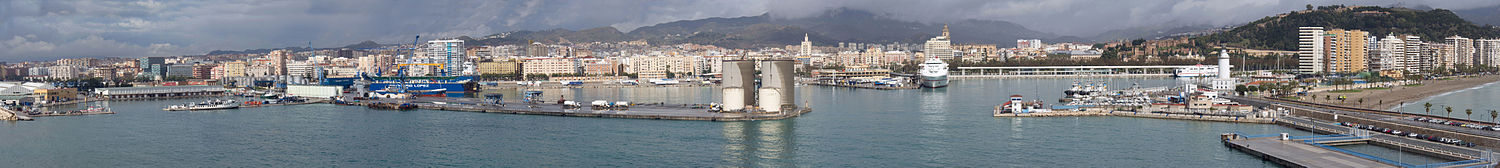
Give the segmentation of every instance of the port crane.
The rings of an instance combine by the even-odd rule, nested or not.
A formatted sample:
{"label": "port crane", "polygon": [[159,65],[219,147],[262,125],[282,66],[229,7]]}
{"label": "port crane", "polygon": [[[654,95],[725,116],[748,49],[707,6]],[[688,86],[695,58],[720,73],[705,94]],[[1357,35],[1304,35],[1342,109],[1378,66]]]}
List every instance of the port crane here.
{"label": "port crane", "polygon": [[[390,66],[396,68],[396,73],[399,84],[394,88],[383,88],[386,89],[395,89],[391,91],[398,93],[406,93],[408,85],[409,85],[407,75],[407,67],[413,65],[436,66],[440,67],[439,69],[445,70],[446,65],[433,63],[411,63],[409,59],[405,59],[405,63],[390,64]],[[395,50],[398,54],[405,50],[409,50],[412,57],[415,56],[420,46],[420,34],[414,37],[411,48],[398,47],[394,48],[389,47],[385,48],[362,48],[359,50]],[[377,67],[376,72],[384,72],[385,70]],[[446,72],[439,71],[444,74],[446,74]]]}

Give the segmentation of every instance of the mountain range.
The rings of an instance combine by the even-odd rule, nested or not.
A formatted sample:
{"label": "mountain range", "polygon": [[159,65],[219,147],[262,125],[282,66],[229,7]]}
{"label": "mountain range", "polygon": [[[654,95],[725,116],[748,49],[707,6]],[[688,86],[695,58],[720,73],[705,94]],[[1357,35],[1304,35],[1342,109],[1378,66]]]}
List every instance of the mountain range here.
{"label": "mountain range", "polygon": [[[897,42],[911,44],[920,44],[941,33],[944,23],[928,23],[900,20],[886,14],[853,9],[842,8],[829,10],[815,16],[798,18],[778,18],[767,14],[739,17],[720,17],[675,21],[637,28],[626,33],[610,26],[579,30],[556,29],[546,30],[527,30],[498,33],[477,38],[465,36],[455,38],[465,40],[467,45],[515,45],[536,42],[551,44],[565,40],[576,43],[645,40],[651,44],[674,44],[683,43],[708,44],[731,48],[779,47],[801,43],[805,34],[814,44],[829,45],[840,42],[889,44]],[[1033,30],[1012,22],[971,19],[947,23],[954,43],[960,44],[979,43],[996,44],[1000,47],[1014,47],[1016,39],[1039,39],[1049,42],[1087,42],[1099,39],[1110,40],[1158,37],[1169,34],[1201,30],[1212,26],[1147,27],[1117,30],[1104,33],[1097,37],[1087,37],[1068,36]],[[276,49],[249,49],[240,51],[213,51],[208,55],[258,53]],[[338,48],[375,48],[388,45],[366,41]],[[289,47],[280,49],[307,50],[307,47]]]}
{"label": "mountain range", "polygon": [[[652,44],[675,44],[682,43],[709,44],[731,48],[778,47],[800,43],[804,34],[817,45],[829,45],[840,42],[873,43],[899,43],[918,44],[941,33],[943,23],[926,23],[896,19],[889,14],[842,8],[826,11],[816,16],[797,18],[778,18],[767,14],[739,17],[720,17],[675,21],[637,28],[627,32],[608,26],[579,30],[556,29],[515,31],[499,33],[477,38],[465,36],[455,37],[471,45],[507,45],[525,44],[529,42],[556,43],[565,40],[576,43],[645,40]],[[1013,47],[1015,39],[1039,39],[1049,42],[1095,42],[1162,37],[1178,33],[1193,32],[1217,28],[1213,25],[1172,23],[1119,29],[1101,33],[1092,37],[1068,36],[1033,30],[1012,22],[987,20],[963,20],[948,23],[955,44],[982,43],[996,44],[1000,47]],[[1440,16],[1430,23],[1447,22],[1467,20],[1480,25],[1500,25],[1500,6],[1478,8],[1446,12],[1457,17]],[[338,48],[376,48],[389,45],[366,41]],[[274,49],[251,49],[239,51],[212,51],[209,55],[222,54],[260,53]],[[1285,32],[1268,30],[1261,28],[1249,28],[1243,31],[1231,31],[1230,34],[1243,33],[1252,29],[1262,36],[1269,36]],[[1290,48],[1278,42],[1257,44],[1240,44],[1259,48],[1284,49]],[[1372,24],[1369,29],[1384,33],[1389,31]],[[307,47],[289,47],[282,49],[307,50]],[[1263,19],[1245,25],[1253,25],[1267,21]],[[1417,29],[1396,29],[1396,33]],[[1471,26],[1459,29],[1473,30]],[[1367,26],[1355,26],[1350,28],[1364,28]],[[1282,18],[1280,15],[1266,18]]]}
{"label": "mountain range", "polygon": [[[638,28],[625,33],[611,27],[604,27],[575,31],[560,29],[540,31],[515,31],[492,35],[471,42],[480,45],[520,44],[530,41],[546,43],[556,43],[563,39],[573,42],[611,42],[643,39],[653,44],[669,44],[684,43],[709,44],[733,48],[775,47],[800,43],[804,34],[815,43],[829,44],[839,42],[884,43],[920,43],[941,33],[944,24],[924,23],[894,19],[888,15],[853,9],[834,9],[812,17],[796,18],[778,18],[765,14],[754,16],[724,18],[720,17],[669,22]],[[1017,39],[1041,39],[1045,41],[1085,41],[1082,37],[1064,36],[1032,30],[1011,22],[983,20],[964,20],[947,24],[956,43],[985,43],[1012,44]]]}

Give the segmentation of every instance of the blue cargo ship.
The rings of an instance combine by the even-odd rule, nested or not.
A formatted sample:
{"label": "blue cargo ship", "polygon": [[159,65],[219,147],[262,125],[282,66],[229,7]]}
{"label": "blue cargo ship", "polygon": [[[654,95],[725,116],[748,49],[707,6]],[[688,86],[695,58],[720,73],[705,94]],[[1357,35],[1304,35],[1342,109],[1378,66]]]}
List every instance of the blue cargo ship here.
{"label": "blue cargo ship", "polygon": [[421,96],[444,96],[456,94],[460,95],[472,91],[478,86],[474,81],[472,76],[449,76],[427,77],[404,77],[405,81],[402,81],[403,77],[369,77],[367,76],[363,78],[370,82],[369,89],[378,93],[396,93],[401,91],[404,85],[405,93]]}

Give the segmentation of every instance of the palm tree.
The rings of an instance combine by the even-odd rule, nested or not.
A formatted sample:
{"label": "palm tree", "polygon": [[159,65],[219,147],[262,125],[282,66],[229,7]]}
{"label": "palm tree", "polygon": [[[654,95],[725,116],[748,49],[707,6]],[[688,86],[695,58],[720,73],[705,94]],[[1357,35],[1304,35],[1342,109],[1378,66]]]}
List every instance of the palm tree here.
{"label": "palm tree", "polygon": [[1448,115],[1446,116],[1451,116],[1452,111],[1452,107],[1445,107],[1445,111],[1446,110]]}
{"label": "palm tree", "polygon": [[1497,112],[1497,110],[1491,110],[1490,112],[1492,119],[1492,123],[1494,123],[1495,122],[1497,117],[1500,117],[1500,112]]}
{"label": "palm tree", "polygon": [[1364,101],[1364,100],[1365,99],[1361,98],[1357,100],[1358,103],[1362,105]]}
{"label": "palm tree", "polygon": [[1432,105],[1429,101],[1428,103],[1424,103],[1424,108],[1425,106],[1426,113],[1430,114],[1430,109],[1432,106]]}
{"label": "palm tree", "polygon": [[1469,118],[1471,118],[1473,111],[1472,109],[1467,109],[1465,110],[1466,112],[1466,119]]}

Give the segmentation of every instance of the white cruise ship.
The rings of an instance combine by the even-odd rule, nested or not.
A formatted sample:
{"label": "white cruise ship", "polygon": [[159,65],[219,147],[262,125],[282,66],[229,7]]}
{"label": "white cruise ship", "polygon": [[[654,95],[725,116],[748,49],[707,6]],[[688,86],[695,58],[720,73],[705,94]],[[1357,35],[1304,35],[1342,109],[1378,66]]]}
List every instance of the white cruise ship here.
{"label": "white cruise ship", "polygon": [[1177,77],[1202,77],[1217,76],[1216,72],[1218,71],[1218,67],[1214,66],[1198,65],[1177,69],[1175,70],[1174,75]]}
{"label": "white cruise ship", "polygon": [[920,83],[920,87],[935,88],[940,88],[945,87],[949,84],[948,75],[948,64],[937,58],[930,58],[922,64],[922,68],[920,71],[920,75],[922,79]]}

